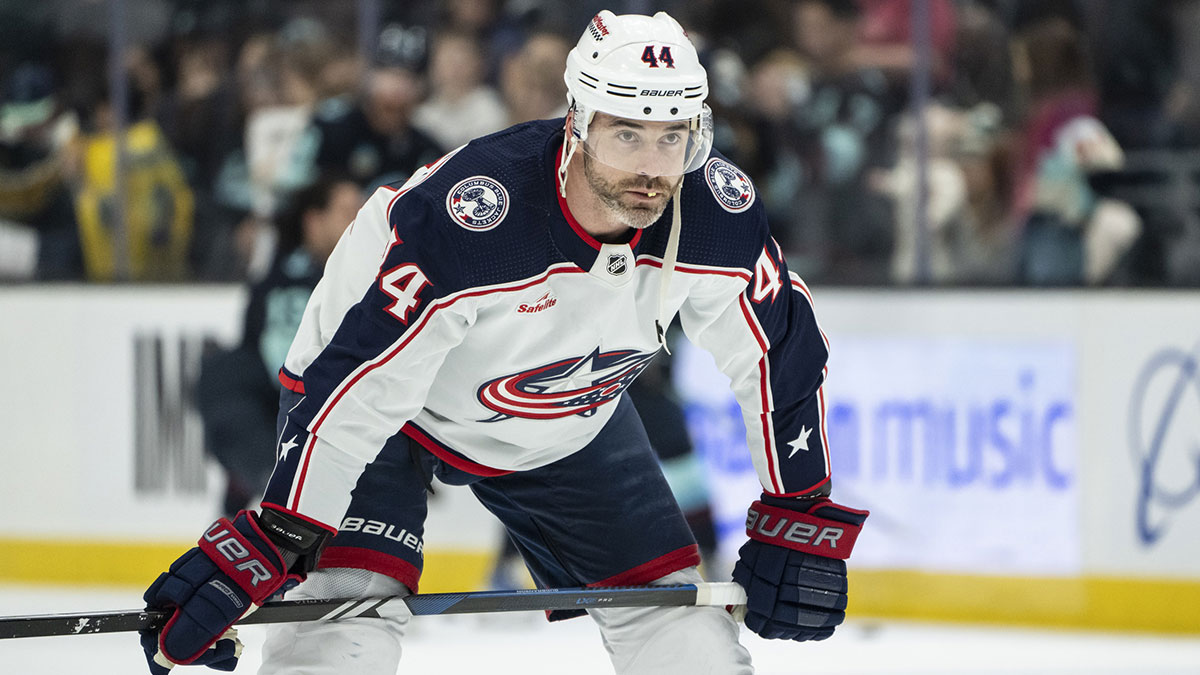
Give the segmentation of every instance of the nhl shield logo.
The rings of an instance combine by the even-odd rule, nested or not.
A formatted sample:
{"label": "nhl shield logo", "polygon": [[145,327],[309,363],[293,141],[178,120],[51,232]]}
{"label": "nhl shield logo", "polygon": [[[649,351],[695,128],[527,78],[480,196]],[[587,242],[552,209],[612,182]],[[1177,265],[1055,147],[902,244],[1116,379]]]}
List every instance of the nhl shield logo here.
{"label": "nhl shield logo", "polygon": [[725,210],[734,213],[745,211],[755,200],[755,188],[745,173],[727,161],[714,157],[708,161],[705,167],[706,181],[717,200]]}
{"label": "nhl shield logo", "polygon": [[474,176],[458,182],[448,193],[446,203],[447,209],[451,217],[466,229],[477,231],[485,231],[496,227],[506,216],[509,205],[509,197],[504,187],[496,181],[486,176]]}
{"label": "nhl shield logo", "polygon": [[628,267],[627,257],[622,254],[611,254],[608,259],[606,268],[609,274],[615,276],[623,275],[627,271]]}

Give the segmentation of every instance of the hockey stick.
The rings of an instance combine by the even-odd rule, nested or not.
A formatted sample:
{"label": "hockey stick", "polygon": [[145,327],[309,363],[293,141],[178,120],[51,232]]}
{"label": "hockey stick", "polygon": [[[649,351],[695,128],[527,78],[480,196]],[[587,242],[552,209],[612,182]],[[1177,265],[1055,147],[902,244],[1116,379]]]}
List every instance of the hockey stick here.
{"label": "hockey stick", "polygon": [[[746,596],[741,586],[733,582],[690,585],[546,589],[423,594],[361,599],[302,600],[269,602],[239,621],[237,625],[330,620],[359,617],[368,618],[492,612],[566,610],[617,607],[671,606],[721,606],[746,604]],[[0,639],[135,631],[162,627],[172,614],[166,610],[126,610],[73,614],[58,614],[0,617]]]}

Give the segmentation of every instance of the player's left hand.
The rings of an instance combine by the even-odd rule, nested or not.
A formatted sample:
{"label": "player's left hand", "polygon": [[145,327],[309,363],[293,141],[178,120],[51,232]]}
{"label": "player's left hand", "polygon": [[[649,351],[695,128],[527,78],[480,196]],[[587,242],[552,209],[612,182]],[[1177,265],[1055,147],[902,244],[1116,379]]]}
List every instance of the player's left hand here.
{"label": "player's left hand", "polygon": [[761,637],[769,639],[818,640],[827,639],[844,619],[847,597],[846,560],[869,512],[850,509],[826,500],[804,500],[764,497],[750,506],[747,522],[747,533],[750,539],[740,550],[733,577],[747,591],[745,625]]}

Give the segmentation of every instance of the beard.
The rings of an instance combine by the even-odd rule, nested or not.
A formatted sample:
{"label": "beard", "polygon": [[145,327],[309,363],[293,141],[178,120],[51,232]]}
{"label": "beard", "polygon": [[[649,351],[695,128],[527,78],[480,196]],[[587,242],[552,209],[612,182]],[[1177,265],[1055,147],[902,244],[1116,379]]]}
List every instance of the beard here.
{"label": "beard", "polygon": [[[585,177],[592,191],[618,221],[626,226],[637,229],[644,229],[654,224],[663,214],[670,198],[676,191],[682,182],[682,175],[673,183],[662,177],[635,177],[622,180],[610,181],[597,171],[594,160],[584,151],[583,156],[583,168]],[[626,191],[641,190],[658,192],[662,199],[653,202],[641,203],[627,203]]]}

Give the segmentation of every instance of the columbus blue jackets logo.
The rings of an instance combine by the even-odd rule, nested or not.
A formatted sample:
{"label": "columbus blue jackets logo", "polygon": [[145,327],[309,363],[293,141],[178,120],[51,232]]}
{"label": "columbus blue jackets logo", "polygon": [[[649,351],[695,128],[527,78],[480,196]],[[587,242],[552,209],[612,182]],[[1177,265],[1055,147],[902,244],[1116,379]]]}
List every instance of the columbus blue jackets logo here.
{"label": "columbus blue jackets logo", "polygon": [[490,230],[498,225],[506,215],[509,207],[509,196],[504,187],[496,181],[486,176],[474,176],[458,182],[448,193],[446,203],[448,212],[458,223],[469,230],[480,231]]}
{"label": "columbus blue jackets logo", "polygon": [[491,380],[478,389],[478,401],[497,414],[481,422],[496,422],[514,418],[546,420],[565,418],[573,415],[588,416],[595,414],[598,407],[617,398],[645,368],[654,354],[628,350],[601,352],[598,347],[586,356],[564,359],[526,371]]}
{"label": "columbus blue jackets logo", "polygon": [[714,157],[708,161],[705,167],[706,180],[715,197],[724,209],[733,213],[744,211],[752,204],[755,198],[755,190],[749,178],[739,169],[727,161]]}

